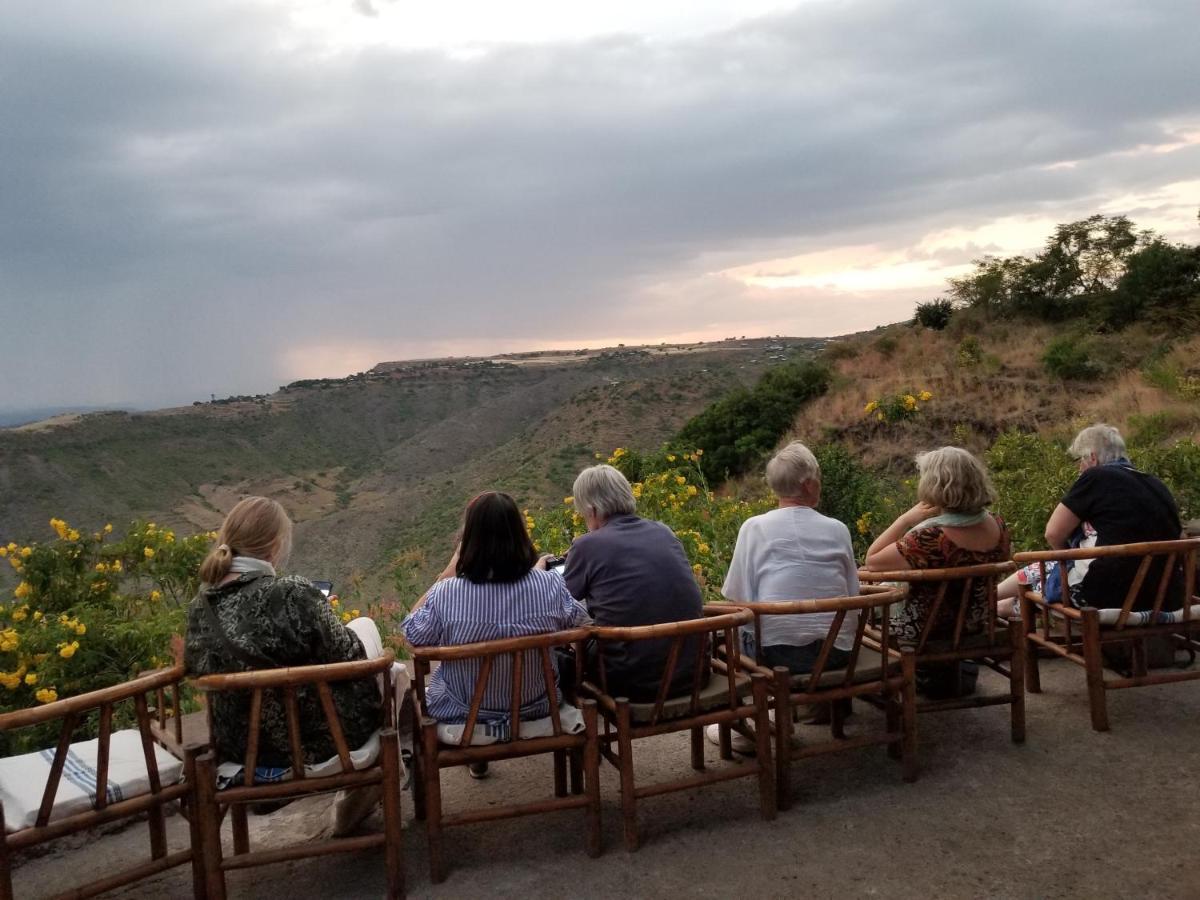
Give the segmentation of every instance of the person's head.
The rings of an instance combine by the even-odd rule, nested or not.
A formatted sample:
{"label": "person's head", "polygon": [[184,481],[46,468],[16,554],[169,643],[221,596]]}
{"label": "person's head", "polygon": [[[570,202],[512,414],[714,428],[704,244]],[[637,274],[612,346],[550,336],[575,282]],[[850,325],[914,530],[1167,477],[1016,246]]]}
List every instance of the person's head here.
{"label": "person's head", "polygon": [[948,512],[972,514],[980,512],[996,501],[996,494],[984,464],[969,452],[959,447],[944,447],[920,454],[915,458],[920,475],[917,491],[917,499]]}
{"label": "person's head", "polygon": [[1118,429],[1109,425],[1101,423],[1087,427],[1080,431],[1073,441],[1068,451],[1077,462],[1082,470],[1098,465],[1103,465],[1123,458],[1126,454],[1126,445]]}
{"label": "person's head", "polygon": [[821,476],[819,463],[809,448],[801,442],[793,441],[776,453],[766,465],[766,480],[769,487],[780,500],[807,506],[815,506],[820,499]]}
{"label": "person's head", "polygon": [[505,493],[489,491],[476,496],[465,509],[462,535],[455,573],[473,582],[512,582],[524,577],[537,562],[538,557],[527,531],[523,517],[512,497]]}
{"label": "person's head", "polygon": [[291,550],[292,523],[282,506],[273,499],[253,496],[242,499],[231,509],[218,531],[217,545],[202,562],[199,573],[202,583],[217,584],[229,573],[234,556],[253,557],[278,566],[287,560]]}
{"label": "person's head", "polygon": [[621,515],[633,515],[636,511],[636,500],[629,482],[621,472],[612,466],[601,464],[586,468],[577,477],[573,486],[574,506],[592,531],[600,527],[611,518]]}

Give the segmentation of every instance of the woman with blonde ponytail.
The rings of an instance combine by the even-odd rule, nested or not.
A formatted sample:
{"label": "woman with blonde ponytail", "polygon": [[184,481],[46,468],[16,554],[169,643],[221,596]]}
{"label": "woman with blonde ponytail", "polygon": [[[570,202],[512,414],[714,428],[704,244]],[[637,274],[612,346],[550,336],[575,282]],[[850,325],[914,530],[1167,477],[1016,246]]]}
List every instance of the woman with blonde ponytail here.
{"label": "woman with blonde ponytail", "polygon": [[[366,617],[343,624],[323,593],[306,579],[295,575],[279,576],[276,571],[290,556],[293,525],[280,503],[265,497],[247,497],[232,507],[218,533],[217,544],[200,565],[201,590],[189,607],[184,662],[190,674],[203,675],[290,666],[344,662],[376,657],[382,653],[382,642],[375,624]],[[375,677],[331,684],[345,738],[352,748],[364,745],[380,725],[381,693]],[[211,715],[214,742],[220,762],[239,762],[245,758],[250,698],[246,694],[213,695]],[[258,753],[259,766],[285,768],[291,764],[285,709],[272,691],[263,695]],[[323,714],[319,694],[298,691],[302,742],[306,764],[321,763],[337,754]],[[379,793],[367,796],[357,792],[335,803],[335,830],[346,830],[371,811]]]}

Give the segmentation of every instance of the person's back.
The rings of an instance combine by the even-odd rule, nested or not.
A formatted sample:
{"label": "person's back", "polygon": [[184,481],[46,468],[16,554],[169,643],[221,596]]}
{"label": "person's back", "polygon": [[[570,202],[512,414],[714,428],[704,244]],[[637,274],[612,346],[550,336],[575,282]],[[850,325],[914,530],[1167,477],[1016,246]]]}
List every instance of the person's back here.
{"label": "person's back", "polygon": [[[1118,461],[1093,466],[1084,470],[1060,502],[1078,518],[1091,524],[1097,533],[1096,546],[1175,540],[1180,537],[1182,529],[1177,505],[1168,488],[1154,476],[1138,471],[1122,458]],[[1076,563],[1076,568],[1086,569],[1079,587],[1079,598],[1084,604],[1100,608],[1121,607],[1142,560],[1138,558],[1102,558]],[[1153,605],[1161,573],[1162,560],[1157,560],[1148,574],[1133,609],[1148,609]],[[1168,595],[1164,608],[1170,610],[1179,608],[1182,595],[1180,582]]]}
{"label": "person's back", "polygon": [[[437,582],[429,591],[422,604],[405,619],[402,628],[407,640],[415,646],[449,646],[527,636],[572,628],[587,621],[587,613],[574,599],[559,576],[541,569],[532,569],[517,581],[476,583],[460,575]],[[444,723],[465,723],[482,662],[478,659],[444,661],[435,670],[426,689],[426,707],[431,716]],[[510,716],[512,673],[510,656],[502,655],[495,657],[479,712],[479,722],[507,721]],[[550,715],[539,659],[532,651],[525,654],[522,667],[522,701],[519,715],[523,721]]]}
{"label": "person's back", "polygon": [[[576,539],[569,552],[564,577],[571,594],[586,602],[590,614],[597,626],[630,627],[696,619],[703,616],[703,598],[680,542],[667,526],[628,513],[607,519],[602,526]],[[609,694],[624,696],[635,702],[647,702],[656,698],[669,652],[670,640],[653,640],[630,642],[604,642],[604,672]],[[680,664],[668,692],[673,695],[691,691],[693,667]],[[679,659],[693,659],[694,643],[688,641]]]}

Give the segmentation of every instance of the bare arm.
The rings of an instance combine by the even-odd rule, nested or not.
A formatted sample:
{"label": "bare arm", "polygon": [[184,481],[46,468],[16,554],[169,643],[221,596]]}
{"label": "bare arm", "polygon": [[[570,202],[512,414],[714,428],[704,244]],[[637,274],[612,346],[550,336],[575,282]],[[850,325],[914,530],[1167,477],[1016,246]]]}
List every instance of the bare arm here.
{"label": "bare arm", "polygon": [[1068,545],[1068,541],[1072,533],[1079,527],[1081,520],[1068,508],[1060,503],[1053,511],[1045,529],[1045,538],[1049,546],[1053,549],[1065,549]]}

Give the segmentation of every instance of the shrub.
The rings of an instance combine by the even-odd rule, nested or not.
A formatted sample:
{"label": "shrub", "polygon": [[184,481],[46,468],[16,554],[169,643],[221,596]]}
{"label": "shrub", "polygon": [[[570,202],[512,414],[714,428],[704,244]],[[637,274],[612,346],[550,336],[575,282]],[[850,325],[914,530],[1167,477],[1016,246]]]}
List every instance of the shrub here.
{"label": "shrub", "polygon": [[813,448],[821,469],[822,484],[819,511],[846,524],[850,532],[856,554],[861,559],[875,536],[894,520],[902,510],[912,504],[913,483],[898,481],[862,465],[843,444],[829,443]]}
{"label": "shrub", "polygon": [[886,358],[890,358],[895,352],[898,347],[898,340],[893,334],[884,334],[874,341],[873,346],[878,352]]}
{"label": "shrub", "polygon": [[957,363],[959,367],[968,368],[977,366],[983,362],[984,355],[980,341],[975,335],[967,335],[960,342],[957,349]]}
{"label": "shrub", "polygon": [[1012,534],[1014,551],[1045,549],[1044,530],[1050,515],[1078,474],[1064,446],[1033,434],[1011,431],[1000,436],[985,455],[999,498],[995,509],[1005,520]]}
{"label": "shrub", "polygon": [[950,321],[953,310],[952,302],[948,299],[940,299],[917,304],[914,320],[915,324],[935,330],[942,330],[946,328]]}
{"label": "shrub", "polygon": [[[21,546],[12,541],[0,548],[18,582],[11,589],[12,602],[0,608],[0,711],[14,710],[116,684],[171,661],[171,637],[184,631],[185,605],[198,589],[198,568],[212,541],[211,532],[178,539],[174,532],[146,522],[134,523],[123,538],[113,539],[111,525],[87,535],[56,518],[50,521],[57,540]],[[38,729],[26,729],[0,741],[0,752],[11,753],[46,740]]]}
{"label": "shrub", "polygon": [[859,356],[859,350],[858,345],[844,341],[837,342],[828,344],[823,350],[824,356],[827,361],[834,362],[844,359],[851,359]]}
{"label": "shrub", "polygon": [[921,409],[921,403],[925,403],[933,399],[933,394],[927,390],[920,391],[908,391],[886,396],[868,402],[863,408],[864,415],[873,416],[877,421],[889,424],[917,417]]}
{"label": "shrub", "polygon": [[1103,372],[1103,367],[1092,358],[1088,344],[1076,338],[1064,337],[1053,340],[1047,347],[1042,357],[1043,365],[1052,376],[1065,380],[1077,380],[1099,377]]}
{"label": "shrub", "polygon": [[765,373],[753,389],[739,388],[721,398],[685,424],[674,441],[676,445],[700,448],[706,451],[698,464],[705,477],[711,484],[718,484],[727,477],[747,472],[775,447],[780,438],[791,426],[796,413],[805,402],[823,393],[828,387],[831,372],[824,366],[813,362],[798,362],[780,366]]}

